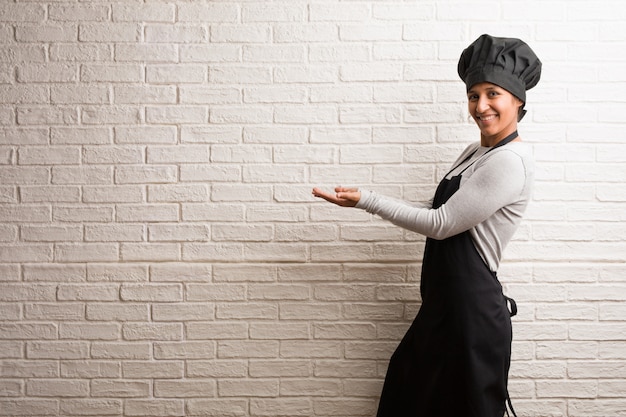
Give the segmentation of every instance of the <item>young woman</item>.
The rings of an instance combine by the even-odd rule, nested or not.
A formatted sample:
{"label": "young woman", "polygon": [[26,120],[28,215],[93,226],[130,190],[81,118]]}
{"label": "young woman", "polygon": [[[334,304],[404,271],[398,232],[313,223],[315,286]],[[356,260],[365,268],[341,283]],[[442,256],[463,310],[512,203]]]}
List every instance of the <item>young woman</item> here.
{"label": "young woman", "polygon": [[540,78],[541,62],[527,44],[518,39],[482,35],[462,52],[457,71],[466,85],[469,112],[480,130],[480,141],[468,146],[439,184],[432,201],[418,205],[412,205],[365,190],[337,187],[333,194],[314,187],[314,195],[341,206],[360,208],[427,237],[422,266],[421,287],[422,304],[414,321],[390,360],[378,410],[378,417],[502,417],[507,409],[508,392],[507,385],[510,362],[512,333],[510,316],[516,313],[516,302],[504,296],[496,274],[503,251],[518,227],[530,198],[533,175],[532,155],[517,133],[517,125],[525,113],[526,90],[535,86]]}

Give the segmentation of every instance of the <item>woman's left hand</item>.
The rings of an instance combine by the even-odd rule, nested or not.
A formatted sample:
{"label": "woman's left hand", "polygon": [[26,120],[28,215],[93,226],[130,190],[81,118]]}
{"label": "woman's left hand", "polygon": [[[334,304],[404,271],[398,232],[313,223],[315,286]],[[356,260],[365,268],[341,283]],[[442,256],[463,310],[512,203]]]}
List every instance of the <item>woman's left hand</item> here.
{"label": "woman's left hand", "polygon": [[339,206],[346,207],[355,207],[361,197],[361,193],[359,192],[357,188],[346,188],[339,186],[335,188],[335,193],[330,193],[320,189],[321,188],[313,188],[313,195],[323,199]]}

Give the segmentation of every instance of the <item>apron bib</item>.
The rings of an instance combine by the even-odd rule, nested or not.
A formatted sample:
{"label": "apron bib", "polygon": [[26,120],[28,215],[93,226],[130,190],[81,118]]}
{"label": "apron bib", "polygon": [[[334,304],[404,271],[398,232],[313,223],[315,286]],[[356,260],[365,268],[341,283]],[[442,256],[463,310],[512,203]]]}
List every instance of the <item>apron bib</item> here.
{"label": "apron bib", "polygon": [[[510,364],[512,333],[510,317],[516,310],[514,301],[504,296],[495,272],[489,269],[474,246],[471,234],[467,231],[443,240],[427,239],[424,255],[420,287],[422,302],[419,312],[391,358],[381,396],[377,417],[502,417],[506,410],[508,373]],[[445,203],[460,187],[462,172],[450,179],[443,179],[437,189],[433,202],[434,210]],[[517,137],[516,131],[496,146],[503,146]],[[512,312],[507,308],[511,302]]]}

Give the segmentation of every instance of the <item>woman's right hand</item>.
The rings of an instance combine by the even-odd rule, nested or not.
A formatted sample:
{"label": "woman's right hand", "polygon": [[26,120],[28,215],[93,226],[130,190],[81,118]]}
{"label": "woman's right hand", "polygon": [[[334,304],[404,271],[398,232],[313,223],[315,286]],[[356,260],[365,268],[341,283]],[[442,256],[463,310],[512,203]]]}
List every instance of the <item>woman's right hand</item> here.
{"label": "woman's right hand", "polygon": [[355,207],[361,197],[361,193],[359,192],[357,188],[347,188],[339,186],[334,189],[335,193],[330,193],[323,190],[317,187],[313,188],[312,194],[316,197],[323,199],[339,206],[346,207]]}

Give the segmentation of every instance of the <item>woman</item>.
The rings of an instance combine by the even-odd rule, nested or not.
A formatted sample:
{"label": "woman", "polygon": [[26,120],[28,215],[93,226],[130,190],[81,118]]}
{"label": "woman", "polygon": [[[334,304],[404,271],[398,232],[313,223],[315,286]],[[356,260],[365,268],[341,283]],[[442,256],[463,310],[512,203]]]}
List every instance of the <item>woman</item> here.
{"label": "woman", "polygon": [[480,130],[480,141],[466,148],[440,183],[431,202],[414,206],[364,190],[337,187],[333,194],[314,187],[314,195],[341,206],[361,208],[405,228],[427,236],[422,268],[421,287],[422,303],[420,311],[390,360],[378,410],[378,417],[444,417],[448,416],[503,417],[508,397],[507,385],[512,335],[510,316],[517,312],[514,301],[504,296],[496,274],[503,250],[517,229],[530,197],[534,166],[530,153],[517,134],[517,124],[525,114],[526,91],[536,85],[540,78],[541,62],[527,45],[518,39],[482,35],[462,52],[457,71],[466,85],[469,112]]}

